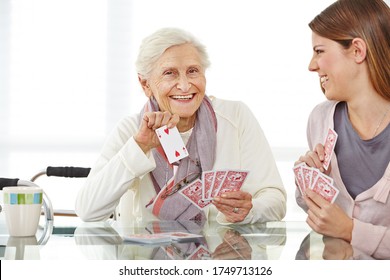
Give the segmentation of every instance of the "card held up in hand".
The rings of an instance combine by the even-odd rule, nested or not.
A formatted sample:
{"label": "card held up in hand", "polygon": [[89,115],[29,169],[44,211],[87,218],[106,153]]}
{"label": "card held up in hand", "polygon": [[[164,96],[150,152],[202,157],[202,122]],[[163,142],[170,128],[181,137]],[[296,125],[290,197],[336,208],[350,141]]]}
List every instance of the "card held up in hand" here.
{"label": "card held up in hand", "polygon": [[326,137],[324,145],[325,153],[325,158],[323,164],[324,169],[327,170],[330,164],[331,158],[335,148],[336,143],[338,136],[337,134],[333,129],[329,128],[328,131],[328,133]]}
{"label": "card held up in hand", "polygon": [[172,128],[168,129],[166,125],[156,129],[156,133],[169,162],[170,164],[188,156],[188,152],[184,143],[177,128],[177,127]]}

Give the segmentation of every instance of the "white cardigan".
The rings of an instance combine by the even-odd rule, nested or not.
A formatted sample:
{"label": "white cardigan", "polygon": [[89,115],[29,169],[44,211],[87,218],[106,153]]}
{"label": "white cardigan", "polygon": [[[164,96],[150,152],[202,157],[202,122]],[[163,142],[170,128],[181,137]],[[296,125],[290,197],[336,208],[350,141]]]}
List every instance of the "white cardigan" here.
{"label": "white cardigan", "polygon": [[[156,194],[149,172],[155,168],[155,162],[151,153],[144,154],[134,140],[133,135],[138,131],[139,123],[139,115],[133,115],[122,120],[113,132],[104,146],[100,156],[91,171],[84,186],[80,191],[76,200],[76,212],[84,221],[95,221],[107,219],[116,209],[117,219],[145,221],[158,219],[145,207]],[[218,124],[217,137],[216,158],[213,169],[238,169],[251,171],[241,189],[252,194],[253,198],[253,206],[252,210],[243,223],[262,222],[280,220],[284,218],[286,211],[286,194],[269,145],[257,120],[247,106],[240,102],[222,100],[211,97]],[[213,204],[205,208],[205,212],[208,219],[216,219],[221,223],[226,223],[224,215],[218,211]]]}

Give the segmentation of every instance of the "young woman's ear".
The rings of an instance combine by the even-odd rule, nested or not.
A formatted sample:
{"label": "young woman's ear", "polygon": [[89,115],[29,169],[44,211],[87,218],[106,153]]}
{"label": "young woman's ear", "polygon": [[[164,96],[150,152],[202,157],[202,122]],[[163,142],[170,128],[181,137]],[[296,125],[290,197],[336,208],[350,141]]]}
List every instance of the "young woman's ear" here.
{"label": "young woman's ear", "polygon": [[356,62],[360,64],[361,63],[366,59],[367,50],[367,46],[364,40],[360,38],[356,38],[352,40],[352,42],[351,47],[354,52],[354,57]]}
{"label": "young woman's ear", "polygon": [[149,85],[148,80],[142,77],[142,75],[138,74],[138,79],[141,86],[146,96],[146,97],[150,98],[152,96],[152,92]]}

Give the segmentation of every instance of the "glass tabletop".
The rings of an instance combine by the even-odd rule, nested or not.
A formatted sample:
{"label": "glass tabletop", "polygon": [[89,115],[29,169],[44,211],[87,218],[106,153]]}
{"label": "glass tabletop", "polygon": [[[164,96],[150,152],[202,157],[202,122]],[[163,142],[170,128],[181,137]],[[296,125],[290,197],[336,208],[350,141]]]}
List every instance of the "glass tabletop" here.
{"label": "glass tabletop", "polygon": [[[36,237],[15,237],[9,236],[2,216],[0,213],[0,259],[7,260],[34,260],[38,259],[57,260],[190,260],[210,259],[215,260],[273,260],[348,259],[373,259],[363,253],[354,251],[350,244],[340,239],[325,237],[312,231],[304,221],[285,221],[243,225],[221,225],[215,222],[208,222],[201,224],[191,221],[167,221],[135,222],[124,224],[113,220],[85,223],[76,217],[55,217],[54,221],[41,221]],[[125,236],[136,235],[148,238],[154,236],[172,236],[173,232],[191,236],[189,238],[149,241],[132,242],[124,240]]]}

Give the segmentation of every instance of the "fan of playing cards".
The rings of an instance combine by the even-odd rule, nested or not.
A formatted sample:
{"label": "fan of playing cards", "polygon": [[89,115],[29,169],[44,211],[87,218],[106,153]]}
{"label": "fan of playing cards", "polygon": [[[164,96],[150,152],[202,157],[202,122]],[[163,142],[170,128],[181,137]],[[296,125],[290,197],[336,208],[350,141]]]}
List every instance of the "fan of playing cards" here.
{"label": "fan of playing cards", "polygon": [[[333,179],[319,171],[320,170],[316,168],[308,167],[305,163],[301,163],[293,167],[294,174],[297,184],[300,191],[303,196],[307,188],[311,189],[322,196],[323,198],[332,203],[335,201],[340,191],[333,185]],[[333,129],[329,129],[325,142],[324,146],[325,150],[325,159],[323,165],[324,169],[328,169],[332,155],[333,154],[337,139],[337,133]]]}
{"label": "fan of playing cards", "polygon": [[316,168],[309,167],[304,163],[295,166],[293,169],[298,187],[302,195],[304,195],[307,188],[311,189],[322,196],[323,198],[332,203],[336,200],[339,190],[334,187],[332,178],[326,175],[321,172]]}
{"label": "fan of playing cards", "polygon": [[[211,203],[213,198],[220,195],[225,192],[236,191],[240,190],[248,174],[248,171],[236,170],[221,170],[219,171],[206,171],[202,173],[202,180],[198,179],[179,191],[180,193],[193,203],[200,209],[202,209]],[[188,152],[182,139],[176,127],[169,129],[165,125],[155,131],[158,137],[169,162],[172,163],[188,156]]]}
{"label": "fan of playing cards", "polygon": [[218,170],[216,171],[206,171],[202,173],[202,180],[198,179],[180,190],[180,193],[200,209],[202,209],[211,203],[214,197],[220,196],[222,193],[236,191],[240,190],[249,173],[248,171],[236,170]]}

